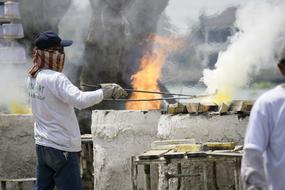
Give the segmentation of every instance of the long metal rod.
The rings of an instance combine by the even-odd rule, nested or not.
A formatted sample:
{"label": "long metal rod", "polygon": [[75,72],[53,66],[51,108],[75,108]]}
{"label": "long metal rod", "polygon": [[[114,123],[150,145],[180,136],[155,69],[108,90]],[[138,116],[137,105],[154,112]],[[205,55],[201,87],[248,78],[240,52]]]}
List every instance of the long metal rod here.
{"label": "long metal rod", "polygon": [[180,97],[174,98],[176,97],[172,97],[170,98],[160,98],[144,99],[102,99],[105,101],[158,101],[167,100],[178,99],[182,100],[180,99],[193,99],[198,97],[190,97],[186,98],[188,97],[182,98],[178,98]]}
{"label": "long metal rod", "polygon": [[203,98],[212,96],[216,94],[215,92],[215,94],[201,95],[197,95],[190,97],[175,97],[159,98],[143,99],[103,99],[106,101],[158,101],[167,100],[171,100],[176,99],[174,100],[192,99]]}
{"label": "long metal rod", "polygon": [[135,89],[123,89],[129,92],[133,92],[144,93],[159,94],[163,95],[176,96],[183,96],[194,97],[194,95],[183,94],[175,93],[162,92],[154,91],[139,90]]}
{"label": "long metal rod", "polygon": [[[133,89],[124,89],[125,91],[130,92],[148,93],[155,94],[167,95],[172,96],[186,96],[195,98],[197,96],[193,95],[186,94],[176,93],[170,93],[166,92],[152,91],[145,90]],[[80,85],[88,87],[100,88],[98,87],[100,86],[96,85],[85,84],[84,83]]]}

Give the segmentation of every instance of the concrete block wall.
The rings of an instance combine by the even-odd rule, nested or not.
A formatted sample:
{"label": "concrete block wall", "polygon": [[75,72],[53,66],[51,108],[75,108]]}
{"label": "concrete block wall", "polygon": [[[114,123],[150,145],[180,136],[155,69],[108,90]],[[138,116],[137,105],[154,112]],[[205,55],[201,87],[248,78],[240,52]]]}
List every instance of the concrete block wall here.
{"label": "concrete block wall", "polygon": [[[209,141],[234,141],[242,144],[246,127],[248,122],[248,117],[241,119],[236,115],[211,116],[183,114],[176,115],[162,114],[157,111],[141,112],[143,111],[94,111],[92,117],[92,131],[94,147],[94,168],[95,172],[94,181],[94,190],[131,190],[130,167],[130,159],[132,155],[138,155],[149,149],[152,141],[164,139],[171,139],[194,138],[198,144]],[[217,170],[223,170],[221,176],[229,176],[226,164],[220,164]],[[229,177],[227,177],[220,183],[225,184],[229,181]],[[175,190],[175,185],[170,186]]]}
{"label": "concrete block wall", "polygon": [[139,111],[94,111],[92,117],[92,128],[94,152],[94,189],[99,190],[127,190],[131,189],[131,156],[140,154],[150,149],[150,143],[157,140],[157,127],[159,119],[161,115],[160,111],[151,111],[147,112]]}
{"label": "concrete block wall", "polygon": [[244,136],[246,128],[248,121],[248,117],[240,118],[236,115],[217,115],[213,116],[201,115],[192,115],[186,114],[172,115],[166,114],[161,116],[158,123],[158,127],[157,136],[162,139],[175,139],[194,138],[197,143],[201,143],[211,141],[232,141],[240,143],[238,144],[243,144]]}
{"label": "concrete block wall", "polygon": [[33,119],[32,115],[24,115],[0,114],[0,168],[0,178],[26,178],[35,176],[35,156],[33,124]]}
{"label": "concrete block wall", "polygon": [[[149,149],[152,141],[164,139],[194,138],[196,142],[217,141],[235,141],[242,144],[247,123],[249,118],[240,119],[235,115],[211,116],[182,114],[178,115],[161,114],[161,111],[150,111],[146,112],[140,111],[107,111],[94,111],[92,117],[92,131],[94,147],[94,169],[95,171],[94,182],[96,190],[127,190],[131,189],[130,168],[130,160],[131,156],[140,154]],[[2,114],[0,118],[0,178],[17,178],[34,177],[35,165],[35,157],[33,131],[33,119],[31,115],[10,115]]]}

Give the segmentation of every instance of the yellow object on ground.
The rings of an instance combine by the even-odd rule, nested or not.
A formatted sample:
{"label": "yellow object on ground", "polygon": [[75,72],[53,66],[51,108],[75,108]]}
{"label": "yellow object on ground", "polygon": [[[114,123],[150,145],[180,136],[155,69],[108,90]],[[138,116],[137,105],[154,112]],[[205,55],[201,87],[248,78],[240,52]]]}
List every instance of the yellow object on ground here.
{"label": "yellow object on ground", "polygon": [[196,152],[201,151],[201,145],[199,144],[178,144],[180,145],[176,145],[174,149],[175,151],[180,152]]}
{"label": "yellow object on ground", "polygon": [[208,142],[203,144],[203,148],[205,148],[211,150],[233,150],[235,148],[236,144],[235,142]]}

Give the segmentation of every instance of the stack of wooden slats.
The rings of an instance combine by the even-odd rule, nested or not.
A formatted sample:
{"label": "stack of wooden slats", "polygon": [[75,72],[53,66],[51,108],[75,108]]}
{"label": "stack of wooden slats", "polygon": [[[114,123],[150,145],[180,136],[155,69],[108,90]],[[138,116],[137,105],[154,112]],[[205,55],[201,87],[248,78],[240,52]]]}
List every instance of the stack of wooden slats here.
{"label": "stack of wooden slats", "polygon": [[217,114],[237,114],[244,113],[248,114],[250,111],[252,107],[254,102],[253,101],[243,100],[234,100],[236,101],[232,101],[229,105],[224,103],[218,105],[214,103],[186,103],[184,104],[180,103],[172,104],[168,105],[167,112],[169,114],[183,114],[187,113],[194,114],[208,113]]}

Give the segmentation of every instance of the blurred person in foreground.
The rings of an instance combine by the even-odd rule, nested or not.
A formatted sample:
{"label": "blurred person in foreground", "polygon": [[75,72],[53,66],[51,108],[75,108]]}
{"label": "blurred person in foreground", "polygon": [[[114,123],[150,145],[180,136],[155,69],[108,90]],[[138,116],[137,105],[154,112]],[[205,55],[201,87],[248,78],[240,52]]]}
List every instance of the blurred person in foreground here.
{"label": "blurred person in foreground", "polygon": [[53,190],[55,186],[59,190],[82,190],[79,165],[79,153],[81,150],[81,139],[79,126],[75,115],[74,108],[81,109],[87,108],[99,103],[105,98],[111,98],[115,99],[128,95],[118,84],[101,84],[101,89],[95,91],[83,92],[73,85],[70,81],[62,72],[64,65],[65,58],[64,47],[72,45],[72,40],[63,40],[55,33],[51,31],[47,31],[39,34],[35,41],[35,47],[33,53],[33,67],[29,70],[28,85],[28,89],[33,115],[35,119],[34,130],[37,158],[35,190]]}
{"label": "blurred person in foreground", "polygon": [[[241,175],[241,179],[244,190],[285,190],[285,84],[281,84],[265,93],[257,99],[250,114],[250,118],[245,138],[244,147],[244,153],[242,161]],[[285,51],[283,51],[278,62],[278,67],[282,75],[285,76]]]}

